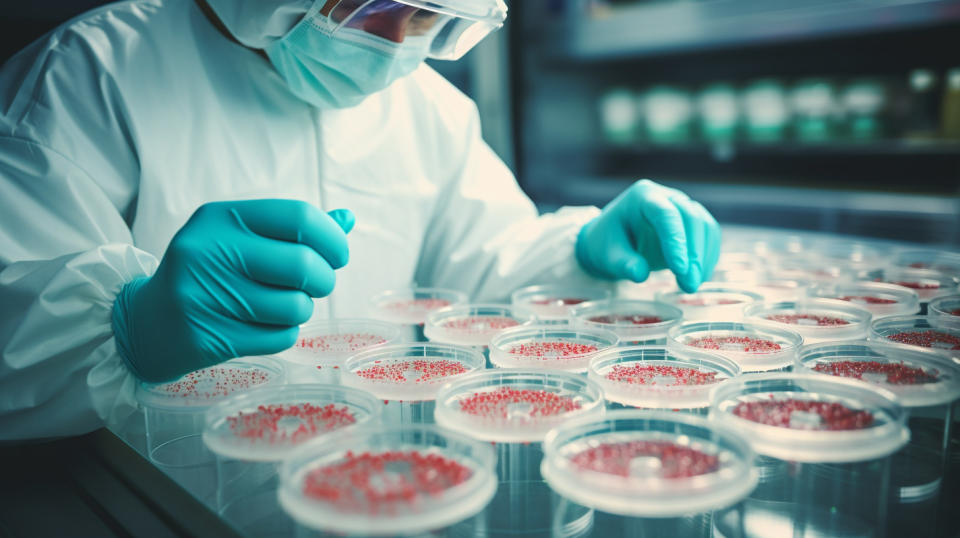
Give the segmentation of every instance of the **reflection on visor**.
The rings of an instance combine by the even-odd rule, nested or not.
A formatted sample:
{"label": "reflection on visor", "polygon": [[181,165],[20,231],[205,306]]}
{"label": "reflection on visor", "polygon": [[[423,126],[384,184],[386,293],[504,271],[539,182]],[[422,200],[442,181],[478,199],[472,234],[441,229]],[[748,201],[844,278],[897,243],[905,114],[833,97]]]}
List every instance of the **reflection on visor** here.
{"label": "reflection on visor", "polygon": [[389,0],[342,0],[330,9],[326,5],[321,12],[328,9],[331,22],[338,27],[346,27],[360,30],[400,44],[408,36],[420,36],[429,34],[440,21],[449,18],[429,10],[415,7]]}

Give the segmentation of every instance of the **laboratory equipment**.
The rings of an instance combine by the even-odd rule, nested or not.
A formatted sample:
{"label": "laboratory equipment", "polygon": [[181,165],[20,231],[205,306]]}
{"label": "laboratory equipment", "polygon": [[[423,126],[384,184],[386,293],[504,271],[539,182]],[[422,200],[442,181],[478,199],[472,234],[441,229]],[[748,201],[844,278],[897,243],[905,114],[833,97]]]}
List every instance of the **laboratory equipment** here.
{"label": "laboratory equipment", "polygon": [[860,274],[861,278],[878,282],[884,282],[898,285],[915,290],[921,303],[921,313],[925,313],[926,304],[931,300],[941,296],[955,294],[957,293],[957,279],[939,271],[930,269],[893,267],[889,267],[881,270],[864,272]]}
{"label": "laboratory equipment", "polygon": [[932,317],[940,317],[947,321],[951,321],[960,324],[960,295],[953,295],[940,297],[931,301],[928,305],[928,315]]}
{"label": "laboratory equipment", "polygon": [[743,319],[743,310],[747,305],[764,300],[762,295],[743,288],[714,283],[707,283],[699,288],[696,293],[671,292],[659,293],[656,300],[678,307],[683,313],[683,319],[687,321],[698,320],[710,320],[736,322]]}
{"label": "laboratory equipment", "polygon": [[489,348],[490,363],[499,368],[526,368],[550,370],[561,370],[580,373],[585,372],[590,359],[599,352],[617,345],[620,340],[615,333],[603,329],[560,325],[528,325],[504,330],[492,338]]}
{"label": "laboratory equipment", "polygon": [[561,285],[538,285],[521,288],[511,294],[511,304],[534,313],[537,317],[538,322],[565,322],[569,319],[570,311],[575,306],[585,302],[609,299],[613,295],[609,288],[596,286],[592,287],[580,286]]}
{"label": "laboratory equipment", "polygon": [[383,291],[373,296],[369,300],[371,317],[380,321],[411,327],[413,341],[425,341],[423,334],[423,326],[429,313],[444,307],[466,303],[468,298],[465,293],[454,290],[438,288],[426,288],[413,287]]}
{"label": "laboratory equipment", "polygon": [[950,319],[936,316],[897,316],[874,321],[871,326],[869,339],[873,340],[931,349],[945,355],[960,358],[960,324]]}
{"label": "laboratory equipment", "polygon": [[754,282],[748,284],[744,287],[763,296],[765,301],[770,302],[793,301],[798,301],[807,298],[810,292],[811,284],[809,280],[790,278],[773,278],[763,277]]}
{"label": "laboratory equipment", "polygon": [[614,300],[590,302],[575,307],[571,312],[571,324],[578,326],[603,329],[613,332],[619,337],[620,345],[660,344],[664,343],[668,330],[681,322],[683,313],[679,308],[662,302],[635,300],[614,299]]}
{"label": "laboratory equipment", "polygon": [[291,348],[276,355],[286,364],[288,381],[292,383],[338,383],[341,369],[346,358],[362,350],[397,342],[401,340],[401,331],[399,327],[388,323],[363,319],[329,319],[309,323],[301,327],[299,336],[295,345]]}
{"label": "laboratory equipment", "polygon": [[875,282],[860,281],[832,284],[823,283],[813,288],[810,293],[810,297],[831,299],[845,301],[870,311],[874,319],[892,316],[914,315],[920,312],[919,298],[916,291],[899,285]]}
{"label": "laboratory equipment", "polygon": [[424,331],[426,336],[431,342],[467,346],[487,346],[494,335],[504,329],[533,322],[536,316],[528,310],[508,305],[490,304],[468,304],[442,308],[428,315]]}
{"label": "laboratory equipment", "polygon": [[713,351],[735,362],[743,372],[755,372],[788,369],[793,364],[803,340],[800,334],[790,329],[764,324],[744,322],[686,322],[671,329],[668,335],[667,348],[681,354],[691,349]]}
{"label": "laboratory equipment", "polygon": [[900,267],[933,270],[951,276],[956,279],[960,279],[960,253],[931,249],[910,249],[896,252],[893,258],[893,265]]}
{"label": "laboratory equipment", "polygon": [[808,299],[804,301],[772,303],[756,303],[745,308],[744,317],[748,321],[760,324],[768,323],[786,327],[799,333],[803,338],[804,343],[817,343],[830,340],[866,340],[872,316],[868,310],[844,301],[825,299]]}

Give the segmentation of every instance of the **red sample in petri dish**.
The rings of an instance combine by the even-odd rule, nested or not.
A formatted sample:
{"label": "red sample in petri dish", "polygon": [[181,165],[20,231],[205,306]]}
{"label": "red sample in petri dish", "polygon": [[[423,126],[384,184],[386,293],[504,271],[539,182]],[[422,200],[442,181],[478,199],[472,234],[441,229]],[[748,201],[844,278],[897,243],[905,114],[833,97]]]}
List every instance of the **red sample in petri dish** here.
{"label": "red sample in petri dish", "polygon": [[213,367],[189,373],[174,382],[159,386],[155,390],[168,395],[192,399],[208,399],[213,400],[272,381],[272,374],[266,370],[226,367]]}
{"label": "red sample in petri dish", "polygon": [[441,378],[464,373],[469,370],[460,362],[446,359],[434,360],[411,359],[394,361],[383,363],[379,361],[372,365],[356,371],[356,375],[367,380],[387,382],[405,383],[412,382],[419,383],[432,382]]}
{"label": "red sample in petri dish", "polygon": [[385,343],[386,339],[381,335],[370,333],[342,333],[340,334],[328,334],[312,337],[305,337],[299,338],[295,347],[306,351],[321,352],[343,352],[358,351],[374,345]]}
{"label": "red sample in petri dish", "polygon": [[687,478],[715,472],[719,467],[718,457],[690,447],[667,441],[635,441],[604,443],[587,449],[570,456],[570,463],[580,470],[596,472],[620,476],[626,478],[632,476],[649,476],[663,478]]}
{"label": "red sample in petri dish", "polygon": [[517,345],[509,349],[509,353],[516,355],[520,355],[528,358],[561,359],[565,357],[578,357],[585,354],[599,351],[596,345],[572,342],[554,341],[543,341],[541,342],[530,342]]}
{"label": "red sample in petri dish", "polygon": [[346,512],[395,515],[397,511],[416,506],[432,497],[440,496],[456,486],[464,483],[473,476],[473,471],[468,467],[454,460],[435,453],[396,450],[376,453],[366,452],[358,454],[348,451],[339,462],[316,468],[306,475],[303,485],[303,494],[306,498],[331,504],[337,509]]}
{"label": "red sample in petri dish", "polygon": [[838,402],[828,402],[798,399],[775,399],[739,402],[731,412],[735,416],[761,424],[792,429],[807,430],[845,431],[869,428],[874,422],[873,414],[867,411],[853,409]]}
{"label": "red sample in petri dish", "polygon": [[413,310],[418,311],[433,310],[452,305],[450,301],[446,299],[434,298],[420,298],[418,299],[413,299],[397,301],[382,305],[381,308],[389,310],[401,310],[399,311]]}
{"label": "red sample in petri dish", "polygon": [[707,336],[703,337],[688,339],[685,343],[690,346],[706,349],[728,351],[732,351],[754,353],[767,353],[782,350],[780,344],[766,339],[737,336]]}
{"label": "red sample in petri dish", "polygon": [[[258,406],[257,410],[251,413],[240,413],[226,418],[229,428],[235,437],[274,444],[296,444],[314,437],[318,434],[332,431],[356,423],[357,419],[348,406],[332,404],[321,406],[305,403],[281,405],[274,404]],[[300,425],[291,432],[281,426],[281,422],[297,421]]]}
{"label": "red sample in petri dish", "polygon": [[703,306],[728,305],[742,303],[745,301],[735,299],[721,298],[695,297],[690,298],[681,298],[676,301],[677,303],[692,306]]}
{"label": "red sample in petri dish", "polygon": [[718,372],[706,372],[691,368],[662,365],[632,364],[634,365],[614,365],[606,375],[606,379],[617,382],[642,385],[659,386],[705,385],[720,382],[716,377]]}
{"label": "red sample in petri dish", "polygon": [[596,323],[617,324],[622,324],[645,325],[649,324],[660,323],[664,321],[661,317],[657,316],[636,314],[632,315],[601,315],[588,318],[588,321]]}
{"label": "red sample in petri dish", "polygon": [[897,300],[872,296],[859,296],[848,295],[844,296],[836,297],[836,299],[859,304],[882,305],[891,304],[896,304]]}
{"label": "red sample in petri dish", "polygon": [[565,298],[544,298],[532,300],[529,303],[540,306],[567,306],[581,304],[589,299],[584,298],[567,297]]}
{"label": "red sample in petri dish", "polygon": [[910,281],[892,281],[890,283],[913,289],[925,290],[940,289],[940,283],[934,282]]}
{"label": "red sample in petri dish", "polygon": [[571,396],[567,396],[544,390],[526,389],[519,389],[503,386],[491,391],[478,392],[466,398],[459,400],[459,407],[461,412],[471,415],[490,418],[506,419],[515,413],[521,413],[526,417],[546,417],[560,415],[581,409],[581,403]]}
{"label": "red sample in petri dish", "polygon": [[841,318],[830,316],[823,316],[811,314],[772,314],[765,317],[768,320],[787,324],[815,326],[833,326],[848,325],[849,321]]}
{"label": "red sample in petri dish", "polygon": [[816,364],[813,369],[818,372],[844,377],[863,379],[865,374],[885,376],[886,383],[898,385],[915,385],[938,382],[937,372],[930,373],[919,367],[911,367],[901,362],[897,363],[873,361],[861,361],[845,360],[847,361],[825,362]]}
{"label": "red sample in petri dish", "polygon": [[938,349],[955,350],[960,350],[960,337],[944,332],[933,330],[927,330],[923,331],[906,331],[884,336],[888,339],[900,343],[915,346]]}
{"label": "red sample in petri dish", "polygon": [[518,326],[519,322],[513,318],[497,316],[472,316],[445,321],[442,325],[443,328],[467,331],[484,332]]}

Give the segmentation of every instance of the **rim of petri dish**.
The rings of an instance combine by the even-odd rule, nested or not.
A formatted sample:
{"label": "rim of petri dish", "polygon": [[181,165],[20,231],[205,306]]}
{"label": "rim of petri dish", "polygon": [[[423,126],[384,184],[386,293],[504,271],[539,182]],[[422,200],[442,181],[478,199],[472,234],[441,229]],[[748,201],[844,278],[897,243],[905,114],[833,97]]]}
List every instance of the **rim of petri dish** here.
{"label": "rim of petri dish", "polygon": [[381,400],[423,401],[434,400],[441,387],[452,379],[484,368],[485,356],[478,350],[466,347],[434,343],[410,343],[389,345],[361,352],[349,358],[345,363],[341,373],[341,384],[371,393]]}
{"label": "rim of petri dish", "polygon": [[[276,357],[301,365],[341,366],[347,357],[364,350],[395,343],[401,340],[401,329],[398,325],[370,319],[352,318],[329,319],[310,322],[302,326],[296,344],[291,348],[276,355]],[[334,342],[335,345],[341,345],[345,347],[326,350],[309,349],[301,345],[304,340],[326,337],[345,336],[361,335],[370,337],[371,343],[354,347],[351,342]]]}
{"label": "rim of petri dish", "polygon": [[[466,304],[441,308],[429,314],[424,329],[424,335],[431,341],[441,343],[466,346],[481,346],[488,345],[490,340],[498,331],[515,326],[530,324],[536,320],[536,316],[531,312],[525,309],[504,304]],[[512,320],[513,324],[504,326],[485,326],[479,321],[473,326],[461,328],[446,325],[487,317],[501,321]]]}
{"label": "rim of petri dish", "polygon": [[[759,324],[768,324],[788,328],[802,335],[805,340],[850,340],[865,339],[868,333],[872,315],[869,310],[843,301],[831,299],[807,299],[799,301],[786,301],[775,303],[758,303],[747,306],[744,310],[744,316],[747,321]],[[825,325],[797,323],[769,319],[769,316],[807,316],[843,322],[837,325]]]}
{"label": "rim of petri dish", "polygon": [[[618,335],[622,345],[627,342],[655,340],[665,338],[668,330],[682,321],[683,311],[675,306],[658,301],[623,299],[610,299],[610,300],[587,302],[572,309],[570,315],[573,325],[598,328],[611,331]],[[605,316],[636,316],[661,318],[659,322],[637,324],[630,321],[617,322],[592,321],[592,318],[600,318]]]}
{"label": "rim of petri dish", "polygon": [[[530,368],[550,370],[585,371],[591,358],[599,352],[617,345],[619,341],[618,335],[608,330],[571,326],[547,325],[526,325],[503,330],[493,337],[489,346],[489,355],[491,363],[500,368]],[[553,345],[555,349],[541,350],[533,349],[526,351],[518,346]]]}
{"label": "rim of petri dish", "polygon": [[235,359],[189,373],[174,381],[162,383],[153,383],[141,382],[136,385],[135,397],[145,407],[172,412],[184,412],[193,413],[203,411],[215,404],[235,394],[247,391],[260,386],[280,384],[285,381],[284,367],[280,361],[267,357],[245,357],[239,359]]}
{"label": "rim of petri dish", "polygon": [[862,281],[834,284],[820,284],[812,289],[810,295],[813,298],[840,300],[868,310],[872,313],[874,319],[898,315],[916,315],[920,310],[920,302],[916,291],[899,285],[879,282]]}
{"label": "rim of petri dish", "polygon": [[[870,341],[880,341],[905,346],[916,349],[927,349],[948,356],[960,358],[960,348],[952,349],[960,345],[960,323],[951,319],[937,316],[894,316],[876,320],[871,324],[869,337]],[[908,341],[918,333],[937,332],[945,336],[946,341],[931,342],[932,346],[923,346],[917,343]],[[898,339],[896,335],[906,335]]]}
{"label": "rim of petri dish", "polygon": [[[769,371],[791,366],[803,341],[803,337],[795,331],[774,325],[745,322],[692,321],[684,323],[673,328],[668,332],[667,348],[683,354],[687,350],[715,352],[737,363],[743,372]],[[720,349],[704,348],[690,345],[688,341],[693,338],[705,338],[724,339],[732,337],[768,341],[776,344],[779,348],[768,351],[746,351],[734,349]]]}
{"label": "rim of petri dish", "polygon": [[[547,284],[528,286],[514,291],[511,295],[511,304],[532,312],[540,319],[567,319],[570,309],[577,305],[588,302],[612,298],[612,291],[607,287],[584,285]],[[536,301],[547,301],[541,304]]]}

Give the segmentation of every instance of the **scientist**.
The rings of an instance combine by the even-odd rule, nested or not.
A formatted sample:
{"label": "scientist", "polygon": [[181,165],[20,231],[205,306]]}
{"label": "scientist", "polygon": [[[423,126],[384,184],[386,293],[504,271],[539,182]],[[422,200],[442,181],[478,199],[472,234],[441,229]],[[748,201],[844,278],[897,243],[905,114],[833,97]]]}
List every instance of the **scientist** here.
{"label": "scientist", "polygon": [[593,278],[644,281],[651,270],[670,268],[682,288],[691,292],[710,276],[719,252],[719,226],[703,207],[680,192],[645,180],[633,185],[601,211],[594,208],[567,208],[540,216],[508,170],[481,138],[476,105],[423,63],[424,58],[457,59],[506,18],[503,0],[136,0],[106,5],[67,22],[8,60],[0,74],[0,440],[76,435],[121,420],[132,411],[135,380],[161,381],[238,356],[276,353],[295,344],[299,326],[315,313],[319,317],[363,316],[367,297],[379,290],[417,284],[459,289],[479,300],[503,300],[513,289],[533,283],[588,281]]}

